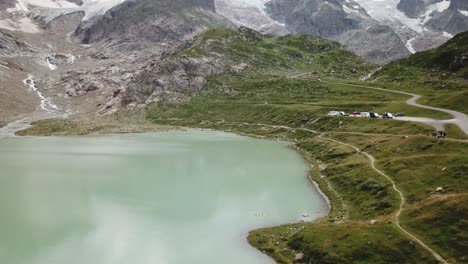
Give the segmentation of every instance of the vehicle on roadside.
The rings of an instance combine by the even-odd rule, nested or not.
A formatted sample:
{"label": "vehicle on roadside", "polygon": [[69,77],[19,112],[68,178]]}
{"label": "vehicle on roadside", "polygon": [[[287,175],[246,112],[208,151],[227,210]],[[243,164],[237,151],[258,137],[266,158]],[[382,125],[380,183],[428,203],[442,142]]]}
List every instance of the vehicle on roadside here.
{"label": "vehicle on roadside", "polygon": [[405,113],[403,112],[399,112],[395,114],[395,117],[404,117],[405,115]]}
{"label": "vehicle on roadside", "polygon": [[345,116],[346,114],[345,112],[341,111],[331,111],[326,115],[331,116]]}
{"label": "vehicle on roadside", "polygon": [[356,111],[351,114],[354,116],[360,116],[361,114],[361,112],[357,111]]}
{"label": "vehicle on roadside", "polygon": [[385,113],[381,116],[385,119],[393,119],[393,114],[391,113]]}
{"label": "vehicle on roadside", "polygon": [[370,115],[371,118],[380,118],[380,115],[377,113],[375,113],[371,112]]}
{"label": "vehicle on roadside", "polygon": [[369,112],[361,112],[360,115],[361,117],[370,118],[371,116]]}
{"label": "vehicle on roadside", "polygon": [[331,111],[326,115],[329,116],[341,116],[341,113],[337,111]]}
{"label": "vehicle on roadside", "polygon": [[447,135],[445,131],[437,131],[433,133],[433,137],[438,138],[445,138]]}

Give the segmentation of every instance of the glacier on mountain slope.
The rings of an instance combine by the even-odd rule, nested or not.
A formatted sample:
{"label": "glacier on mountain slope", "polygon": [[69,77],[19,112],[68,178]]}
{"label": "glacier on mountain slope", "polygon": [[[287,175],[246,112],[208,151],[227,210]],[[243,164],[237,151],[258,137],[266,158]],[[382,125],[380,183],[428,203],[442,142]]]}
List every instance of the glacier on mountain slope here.
{"label": "glacier on mountain slope", "polygon": [[102,15],[112,8],[126,1],[127,0],[85,0],[83,1],[83,5],[78,8],[79,9],[85,12],[85,16],[82,20],[88,20],[93,17],[98,15]]}
{"label": "glacier on mountain slope", "polygon": [[[78,11],[86,12],[83,20],[88,20],[95,16],[102,15],[112,8],[126,1],[127,0],[82,0],[83,4],[81,6],[64,0],[17,0],[15,7],[9,8],[6,11],[12,15],[12,18],[0,20],[0,28],[1,28],[13,31],[20,31],[30,33],[40,33],[41,31],[27,15],[32,12],[37,15],[38,14],[43,17],[45,22],[49,22],[58,16]],[[38,11],[34,10],[38,7]]]}
{"label": "glacier on mountain slope", "polygon": [[285,24],[279,22],[270,17],[265,11],[265,4],[271,0],[215,0],[216,12],[225,17],[237,26],[245,26],[266,34],[284,35],[289,33],[285,27]]}

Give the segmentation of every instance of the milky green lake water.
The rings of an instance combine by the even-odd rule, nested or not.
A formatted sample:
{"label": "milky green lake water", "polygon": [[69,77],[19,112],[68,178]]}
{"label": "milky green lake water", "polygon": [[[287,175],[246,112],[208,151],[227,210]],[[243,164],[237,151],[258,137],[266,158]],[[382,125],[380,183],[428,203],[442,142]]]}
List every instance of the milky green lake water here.
{"label": "milky green lake water", "polygon": [[248,230],[299,221],[304,213],[315,219],[327,212],[327,204],[307,179],[307,166],[298,154],[288,148],[286,143],[254,139],[226,133],[191,131],[183,132],[75,137],[57,137],[5,138],[0,140],[0,263],[5,264],[224,264],[248,264],[273,263],[270,259],[247,244],[246,239]]}

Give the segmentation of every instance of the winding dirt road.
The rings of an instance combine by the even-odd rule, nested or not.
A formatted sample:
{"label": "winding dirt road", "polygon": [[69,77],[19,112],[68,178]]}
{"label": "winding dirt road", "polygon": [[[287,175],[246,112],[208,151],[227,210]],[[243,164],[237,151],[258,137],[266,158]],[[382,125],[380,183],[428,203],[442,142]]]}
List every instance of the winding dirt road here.
{"label": "winding dirt road", "polygon": [[453,119],[445,120],[441,120],[429,118],[417,117],[405,117],[397,118],[397,120],[406,121],[417,122],[427,124],[432,126],[437,129],[442,130],[445,124],[449,124],[450,123],[455,124],[468,136],[468,117],[466,114],[452,110],[434,107],[423,105],[416,102],[423,96],[407,92],[399,91],[388,89],[361,85],[357,85],[344,83],[319,80],[321,82],[335,84],[337,84],[376,90],[393,93],[401,94],[411,96],[411,98],[406,101],[406,104],[417,107],[441,112],[447,113],[453,116]]}

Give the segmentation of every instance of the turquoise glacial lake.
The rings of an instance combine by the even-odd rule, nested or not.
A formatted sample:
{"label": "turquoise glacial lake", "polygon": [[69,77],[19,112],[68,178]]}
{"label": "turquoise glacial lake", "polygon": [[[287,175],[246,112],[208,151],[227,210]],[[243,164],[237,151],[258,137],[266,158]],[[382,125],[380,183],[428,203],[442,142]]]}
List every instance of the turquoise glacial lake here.
{"label": "turquoise glacial lake", "polygon": [[0,139],[0,264],[92,264],[253,264],[274,263],[269,258],[248,244],[246,238],[250,230],[303,220],[304,214],[310,220],[324,215],[328,210],[327,203],[307,178],[308,166],[299,155],[288,147],[287,143],[255,139],[228,133],[204,131],[72,137],[12,137]]}

